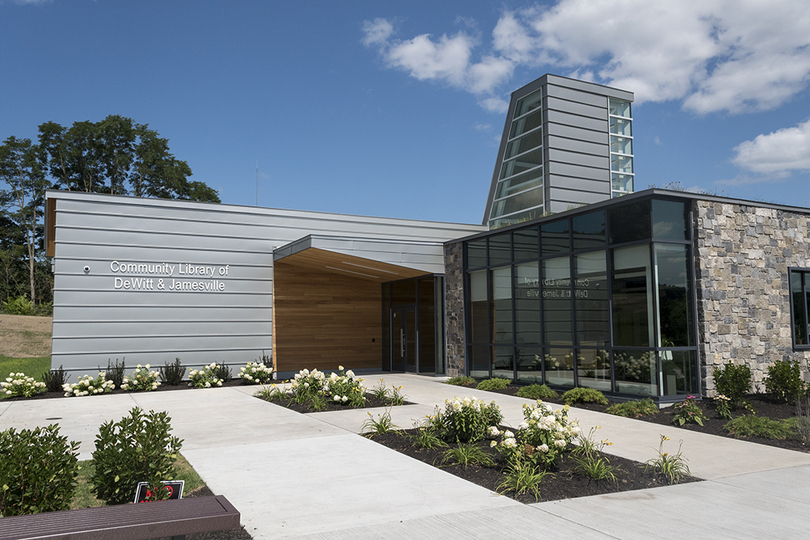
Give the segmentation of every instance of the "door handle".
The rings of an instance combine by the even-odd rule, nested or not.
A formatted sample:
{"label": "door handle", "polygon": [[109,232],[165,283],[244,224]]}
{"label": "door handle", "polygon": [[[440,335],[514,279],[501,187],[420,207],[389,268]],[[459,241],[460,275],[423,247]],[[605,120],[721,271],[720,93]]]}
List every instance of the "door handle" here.
{"label": "door handle", "polygon": [[400,333],[401,353],[401,357],[405,357],[405,343],[404,338],[405,340],[404,333],[404,329],[400,328]]}

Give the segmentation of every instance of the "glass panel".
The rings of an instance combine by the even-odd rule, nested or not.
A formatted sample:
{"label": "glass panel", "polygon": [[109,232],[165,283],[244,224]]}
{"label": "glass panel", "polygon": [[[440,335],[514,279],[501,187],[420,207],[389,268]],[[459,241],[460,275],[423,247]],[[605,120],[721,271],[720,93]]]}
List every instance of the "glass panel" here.
{"label": "glass panel", "polygon": [[635,246],[613,250],[613,282],[612,286],[613,308],[613,346],[649,346],[653,344],[652,300],[651,289],[651,274],[649,246],[645,245]]}
{"label": "glass panel", "polygon": [[493,347],[493,362],[492,377],[498,377],[505,378],[511,381],[514,379],[514,347]]}
{"label": "glass panel", "polygon": [[611,391],[611,372],[608,352],[605,350],[581,349],[577,361],[577,366],[578,386],[588,387],[597,389],[603,392],[607,392]]}
{"label": "glass panel", "polygon": [[568,256],[543,261],[543,300],[544,342],[550,345],[572,345],[572,318],[570,260]]}
{"label": "glass panel", "polygon": [[469,273],[470,291],[470,338],[473,343],[490,343],[488,320],[487,295],[487,285],[486,270]]}
{"label": "glass panel", "polygon": [[604,347],[609,345],[610,337],[610,326],[606,268],[606,252],[600,251],[575,256],[576,271],[575,292],[576,326],[578,344],[591,346]]}
{"label": "glass panel", "polygon": [[543,216],[544,212],[543,206],[537,208],[531,209],[511,215],[507,217],[494,219],[490,220],[489,225],[491,230],[510,225],[531,221]]}
{"label": "glass panel", "polygon": [[382,338],[383,362],[383,369],[387,370],[391,369],[391,364],[392,358],[390,346],[391,328],[390,313],[391,315],[389,298],[390,296],[390,284],[382,284],[382,295],[383,301],[382,308],[383,330]]}
{"label": "glass panel", "polygon": [[550,385],[574,387],[574,371],[573,350],[564,348],[552,348],[547,350],[544,358],[546,383]]}
{"label": "glass panel", "polygon": [[470,360],[469,364],[470,368],[470,376],[477,378],[488,378],[489,376],[490,361],[489,356],[490,347],[487,345],[474,345],[469,347],[469,352]]}
{"label": "glass panel", "polygon": [[496,199],[507,196],[511,194],[527,190],[533,187],[541,186],[543,181],[543,169],[541,167],[520,175],[498,183],[495,197]]}
{"label": "glass panel", "polygon": [[543,162],[543,153],[542,148],[537,150],[529,152],[517,158],[511,160],[503,164],[500,178],[502,179],[526,171],[542,164]]}
{"label": "glass panel", "polygon": [[657,385],[650,376],[655,372],[655,355],[650,351],[626,350],[614,350],[614,374],[616,386],[616,392],[636,395],[651,396],[657,395]]}
{"label": "glass panel", "polygon": [[626,137],[620,136],[616,136],[610,135],[610,151],[614,153],[626,154],[633,155],[632,144],[632,139]]}
{"label": "glass panel", "polygon": [[411,305],[416,303],[416,282],[413,280],[407,280],[391,283],[392,297],[392,305]]}
{"label": "glass panel", "polygon": [[802,272],[790,272],[790,282],[793,304],[794,337],[796,345],[806,345],[808,342],[806,332],[806,309],[803,295],[802,294]]}
{"label": "glass panel", "polygon": [[634,188],[634,176],[632,175],[616,173],[612,173],[612,190],[616,192],[629,193],[633,192]]}
{"label": "glass panel", "polygon": [[657,239],[682,240],[688,240],[688,232],[686,215],[686,206],[683,202],[675,201],[652,200],[652,217],[653,237]]}
{"label": "glass panel", "polygon": [[642,201],[614,207],[609,210],[611,243],[615,244],[639,240],[651,239],[651,214],[649,201]]}
{"label": "glass panel", "polygon": [[478,268],[487,266],[486,239],[482,239],[471,241],[466,243],[467,249],[467,268]]}
{"label": "glass panel", "polygon": [[542,371],[542,354],[540,348],[532,347],[516,348],[517,368],[517,377],[519,381],[529,383],[543,384]]}
{"label": "glass panel", "polygon": [[492,209],[491,216],[493,218],[519,211],[528,208],[538,207],[543,205],[543,199],[544,191],[541,185],[540,187],[494,202]]}
{"label": "glass panel", "polygon": [[573,242],[573,249],[577,250],[603,247],[605,244],[605,213],[603,209],[602,211],[576,216],[572,218]]}
{"label": "glass panel", "polygon": [[632,136],[632,121],[627,119],[611,117],[609,119],[610,127],[609,125],[610,133],[618,135]]}
{"label": "glass panel", "polygon": [[557,221],[541,225],[541,244],[542,256],[546,256],[569,252],[569,223],[567,219]]}
{"label": "glass panel", "polygon": [[542,123],[542,110],[538,110],[533,113],[512,122],[509,138],[513,138],[539,127]]}
{"label": "glass panel", "polygon": [[406,356],[406,371],[416,371],[416,336],[415,311],[412,307],[411,309],[405,309],[405,332],[406,342],[405,346]]}
{"label": "glass panel", "polygon": [[419,359],[419,373],[433,373],[436,369],[436,318],[434,292],[434,279],[432,277],[418,279],[418,337]]}
{"label": "glass panel", "polygon": [[507,264],[511,262],[511,234],[509,233],[489,237],[489,265],[494,266],[502,264]]}
{"label": "glass panel", "polygon": [[694,342],[691,317],[692,313],[688,270],[687,245],[676,245],[654,244],[656,275],[658,289],[659,331],[660,347],[670,347],[693,346]]}
{"label": "glass panel", "polygon": [[540,321],[540,302],[539,297],[540,289],[538,263],[534,262],[515,265],[516,277],[515,295],[516,343],[540,343],[542,339]]}
{"label": "glass panel", "polygon": [[519,230],[513,232],[514,255],[515,261],[531,259],[539,259],[538,236],[539,232],[537,226]]}
{"label": "glass panel", "polygon": [[506,160],[540,146],[542,145],[542,130],[537,130],[518,139],[510,141],[507,145],[503,160]]}
{"label": "glass panel", "polygon": [[611,170],[616,172],[627,173],[633,173],[633,156],[626,156],[615,154],[611,154]]}
{"label": "glass panel", "polygon": [[492,334],[494,343],[513,343],[514,339],[512,324],[512,284],[511,267],[507,267],[491,270],[492,290],[492,322],[493,330]]}
{"label": "glass panel", "polygon": [[695,351],[660,351],[662,375],[661,373],[662,396],[670,396],[684,394],[697,394],[697,372],[694,359],[695,355]]}
{"label": "glass panel", "polygon": [[436,316],[434,320],[435,328],[434,332],[435,340],[435,373],[438,375],[445,375],[446,371],[445,360],[445,322],[444,293],[445,285],[443,276],[434,276],[434,312]]}
{"label": "glass panel", "polygon": [[514,117],[520,116],[532,110],[539,108],[542,102],[542,90],[538,90],[520,99],[517,103],[514,115]]}
{"label": "glass panel", "polygon": [[631,114],[630,103],[626,101],[610,98],[609,99],[609,105],[610,115],[619,116],[630,118]]}

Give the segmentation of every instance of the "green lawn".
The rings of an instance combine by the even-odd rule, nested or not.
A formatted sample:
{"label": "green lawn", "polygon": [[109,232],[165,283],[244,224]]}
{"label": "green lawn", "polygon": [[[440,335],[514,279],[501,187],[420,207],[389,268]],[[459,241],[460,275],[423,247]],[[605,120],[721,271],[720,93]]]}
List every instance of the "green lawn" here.
{"label": "green lawn", "polygon": [[[25,358],[13,358],[0,355],[0,381],[4,381],[9,374],[21,372],[41,382],[43,374],[51,369],[51,357]],[[7,397],[5,393],[0,393],[0,400]]]}

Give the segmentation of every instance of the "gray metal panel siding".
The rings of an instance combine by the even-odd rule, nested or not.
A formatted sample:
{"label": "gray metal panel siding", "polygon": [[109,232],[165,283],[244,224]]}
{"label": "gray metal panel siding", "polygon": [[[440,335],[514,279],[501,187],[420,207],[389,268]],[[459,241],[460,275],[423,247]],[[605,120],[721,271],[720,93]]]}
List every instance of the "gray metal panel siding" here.
{"label": "gray metal panel siding", "polygon": [[550,97],[546,99],[549,111],[556,111],[594,118],[607,120],[608,116],[607,108],[603,107],[597,107]]}
{"label": "gray metal panel siding", "polygon": [[580,116],[550,109],[547,113],[549,123],[555,123],[569,125],[575,127],[608,133],[609,126],[607,119],[600,119]]}
{"label": "gray metal panel siding", "polygon": [[605,144],[600,144],[558,137],[559,136],[548,136],[547,141],[548,147],[586,154],[590,154],[610,158],[609,146]]}
{"label": "gray metal panel siding", "polygon": [[608,179],[594,180],[581,178],[567,177],[562,177],[554,175],[549,175],[549,185],[552,187],[562,187],[573,190],[584,191],[590,191],[604,194],[609,196],[611,192],[611,183]]}
{"label": "gray metal panel siding", "polygon": [[548,164],[547,169],[547,177],[554,175],[574,177],[589,179],[608,181],[610,180],[610,172],[608,168],[594,168],[571,164],[553,162]]}
{"label": "gray metal panel siding", "polygon": [[581,165],[591,167],[609,169],[610,163],[609,157],[601,157],[583,154],[550,148],[548,153],[550,162],[558,162]]}
{"label": "gray metal panel siding", "polygon": [[599,202],[611,198],[609,193],[602,194],[584,191],[580,191],[562,188],[558,188],[552,187],[551,190],[552,199],[556,201],[564,201],[577,204],[587,204]]}
{"label": "gray metal panel siding", "polygon": [[547,85],[547,95],[549,96],[590,105],[598,107],[607,108],[608,102],[607,96],[590,93],[551,84]]}
{"label": "gray metal panel siding", "polygon": [[[108,360],[125,358],[128,367],[149,363],[156,367],[179,356],[184,364],[194,368],[214,361],[237,365],[255,360],[272,349],[273,250],[310,234],[361,235],[372,240],[345,244],[355,256],[384,255],[405,264],[411,261],[435,270],[442,242],[484,230],[478,226],[254,208],[49,191],[48,197],[56,199],[53,363],[77,374],[93,373]],[[151,272],[114,272],[112,262],[150,264]],[[213,268],[214,277],[178,273],[184,264]],[[205,292],[192,290],[168,291],[176,281],[208,288]],[[420,253],[418,243],[437,246],[428,253]],[[399,240],[401,245],[387,245],[385,239]]]}
{"label": "gray metal panel siding", "polygon": [[557,136],[586,141],[609,146],[609,136],[607,132],[596,131],[558,124],[550,123],[546,127],[546,133],[550,136]]}
{"label": "gray metal panel siding", "polygon": [[550,74],[548,74],[543,77],[549,85],[561,86],[578,90],[600,94],[632,102],[635,95],[631,92],[593,83]]}

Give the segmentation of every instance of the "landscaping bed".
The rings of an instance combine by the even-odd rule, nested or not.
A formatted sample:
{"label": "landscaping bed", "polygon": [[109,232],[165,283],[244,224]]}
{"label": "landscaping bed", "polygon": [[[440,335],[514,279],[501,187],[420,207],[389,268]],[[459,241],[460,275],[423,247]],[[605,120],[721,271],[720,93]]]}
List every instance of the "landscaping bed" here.
{"label": "landscaping bed", "polygon": [[[703,399],[695,402],[706,417],[702,426],[696,423],[687,423],[682,426],[675,424],[676,407],[673,405],[662,408],[657,414],[639,416],[635,419],[697,432],[743,440],[766,445],[798,451],[806,452],[810,450],[799,438],[774,439],[761,437],[735,437],[723,428],[729,421],[718,417],[716,403],[710,399]],[[794,418],[797,414],[795,405],[777,402],[765,394],[748,394],[745,398],[751,405],[757,416],[778,420]],[[605,413],[614,402],[605,405],[594,403],[575,403],[572,407]],[[516,396],[519,390],[525,386],[510,384],[503,389],[490,391],[497,393]],[[558,392],[560,396],[543,400],[547,402],[563,405],[562,392]],[[739,409],[731,412],[733,419],[751,413],[743,409]]]}

